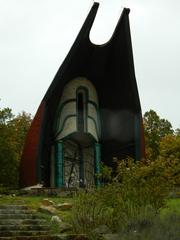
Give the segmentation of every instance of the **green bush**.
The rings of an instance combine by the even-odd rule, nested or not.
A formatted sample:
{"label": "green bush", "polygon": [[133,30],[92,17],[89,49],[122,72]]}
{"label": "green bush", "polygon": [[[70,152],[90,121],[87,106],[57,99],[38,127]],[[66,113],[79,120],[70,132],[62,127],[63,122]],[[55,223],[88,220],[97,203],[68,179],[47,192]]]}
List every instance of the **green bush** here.
{"label": "green bush", "polygon": [[120,186],[121,190],[120,190],[124,197],[124,199],[130,199],[135,204],[139,206],[148,205],[152,206],[157,212],[163,206],[165,202],[165,198],[168,196],[169,192],[173,185],[172,181],[167,181],[167,172],[169,171],[164,161],[157,161],[159,160],[153,162],[149,161],[144,162],[140,161],[136,163],[131,159],[126,160],[117,162],[117,173],[114,181],[120,182]]}
{"label": "green bush", "polygon": [[99,189],[95,189],[88,192],[81,192],[77,194],[72,214],[71,222],[76,233],[85,233],[95,239],[92,235],[94,229],[102,225],[106,225],[113,232],[130,232],[134,229],[139,231],[147,227],[148,228],[153,225],[154,220],[165,203],[165,199],[168,195],[172,185],[166,178],[167,174],[164,163],[160,161],[148,162],[143,163],[143,162],[134,163],[133,159],[128,159],[123,161],[117,161],[117,170],[115,178],[113,178],[111,183]]}

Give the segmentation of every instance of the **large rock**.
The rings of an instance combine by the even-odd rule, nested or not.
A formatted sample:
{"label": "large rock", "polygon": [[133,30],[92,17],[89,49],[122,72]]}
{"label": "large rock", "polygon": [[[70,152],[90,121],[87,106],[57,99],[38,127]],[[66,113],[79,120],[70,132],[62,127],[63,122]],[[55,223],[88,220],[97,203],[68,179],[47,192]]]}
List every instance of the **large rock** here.
{"label": "large rock", "polygon": [[39,207],[39,211],[43,213],[54,215],[52,214],[56,214],[56,209],[52,206],[45,206],[43,205]]}
{"label": "large rock", "polygon": [[120,235],[116,234],[103,234],[101,239],[104,240],[120,240],[120,238],[121,240]]}
{"label": "large rock", "polygon": [[52,216],[51,221],[52,224],[56,224],[58,225],[63,221],[58,217],[60,216]]}
{"label": "large rock", "polygon": [[61,204],[57,204],[56,207],[57,208],[60,210],[68,210],[72,208],[73,204],[71,203],[59,203]]}

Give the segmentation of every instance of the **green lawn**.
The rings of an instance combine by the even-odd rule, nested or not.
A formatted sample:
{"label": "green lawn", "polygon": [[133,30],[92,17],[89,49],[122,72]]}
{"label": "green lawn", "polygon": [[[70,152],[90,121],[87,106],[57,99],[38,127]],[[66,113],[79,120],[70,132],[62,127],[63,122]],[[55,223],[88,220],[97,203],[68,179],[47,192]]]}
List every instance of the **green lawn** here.
{"label": "green lawn", "polygon": [[179,215],[180,215],[180,198],[177,198],[173,199],[168,199],[166,202],[166,206],[162,209],[161,210],[161,215],[162,217],[166,215],[171,213],[175,213]]}

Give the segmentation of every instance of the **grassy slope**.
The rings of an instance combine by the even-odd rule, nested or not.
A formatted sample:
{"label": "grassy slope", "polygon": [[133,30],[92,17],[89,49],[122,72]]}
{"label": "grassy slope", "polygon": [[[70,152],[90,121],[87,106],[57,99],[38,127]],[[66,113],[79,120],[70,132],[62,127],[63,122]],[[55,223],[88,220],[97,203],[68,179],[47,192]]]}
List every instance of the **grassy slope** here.
{"label": "grassy slope", "polygon": [[[26,196],[22,197],[18,196],[1,196],[0,199],[0,205],[9,204],[15,204],[20,205],[18,204],[26,205],[30,208],[31,208],[35,210],[39,210],[38,209],[41,205],[42,200],[46,198],[53,201],[55,204],[69,202],[67,203],[71,203],[73,202],[73,198],[59,197],[54,197],[36,196],[31,196],[33,197]],[[71,211],[63,211],[57,210],[57,215],[60,216],[61,219],[65,221],[69,218]],[[44,218],[50,219],[51,217],[51,215],[47,214],[42,214]]]}
{"label": "grassy slope", "polygon": [[[25,204],[31,208],[35,209],[36,211],[41,205],[41,203],[43,199],[47,198],[57,204],[60,203],[68,202],[73,203],[73,198],[61,197],[54,197],[36,196],[30,196],[32,197],[26,196],[22,197],[18,196],[1,196],[0,199],[0,205],[9,204]],[[177,199],[168,199],[165,207],[161,210],[161,214],[162,216],[166,214],[171,212],[175,212],[180,215],[180,198],[175,198]],[[63,213],[64,214],[65,211],[64,210]],[[67,212],[65,213],[69,212],[70,211],[66,211]]]}

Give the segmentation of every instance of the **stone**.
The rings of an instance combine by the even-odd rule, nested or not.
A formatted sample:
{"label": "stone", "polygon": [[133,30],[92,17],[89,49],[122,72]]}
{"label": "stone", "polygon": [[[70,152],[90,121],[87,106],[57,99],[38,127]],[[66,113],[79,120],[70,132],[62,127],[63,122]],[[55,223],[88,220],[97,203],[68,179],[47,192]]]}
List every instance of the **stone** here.
{"label": "stone", "polygon": [[27,187],[21,189],[24,190],[28,191],[32,189],[42,188],[44,186],[42,184],[39,184],[31,186]]}
{"label": "stone", "polygon": [[51,221],[52,224],[59,224],[63,221],[58,217],[60,216],[52,216]]}
{"label": "stone", "polygon": [[60,210],[68,210],[72,208],[73,204],[71,203],[59,203],[61,204],[57,204],[56,207]]}
{"label": "stone", "polygon": [[56,209],[52,206],[45,206],[41,205],[38,210],[43,213],[54,215],[52,214],[56,214]]}
{"label": "stone", "polygon": [[103,234],[102,236],[102,240],[120,240],[121,239],[119,234]]}
{"label": "stone", "polygon": [[112,233],[110,229],[105,225],[101,225],[92,231],[94,235],[95,234],[96,236],[100,235],[105,234],[111,234]]}
{"label": "stone", "polygon": [[72,230],[72,225],[68,223],[64,222],[60,222],[59,225],[59,229],[61,234],[62,233],[68,232]]}
{"label": "stone", "polygon": [[47,199],[43,199],[42,201],[42,205],[47,206],[54,206],[56,204],[51,200]]}

